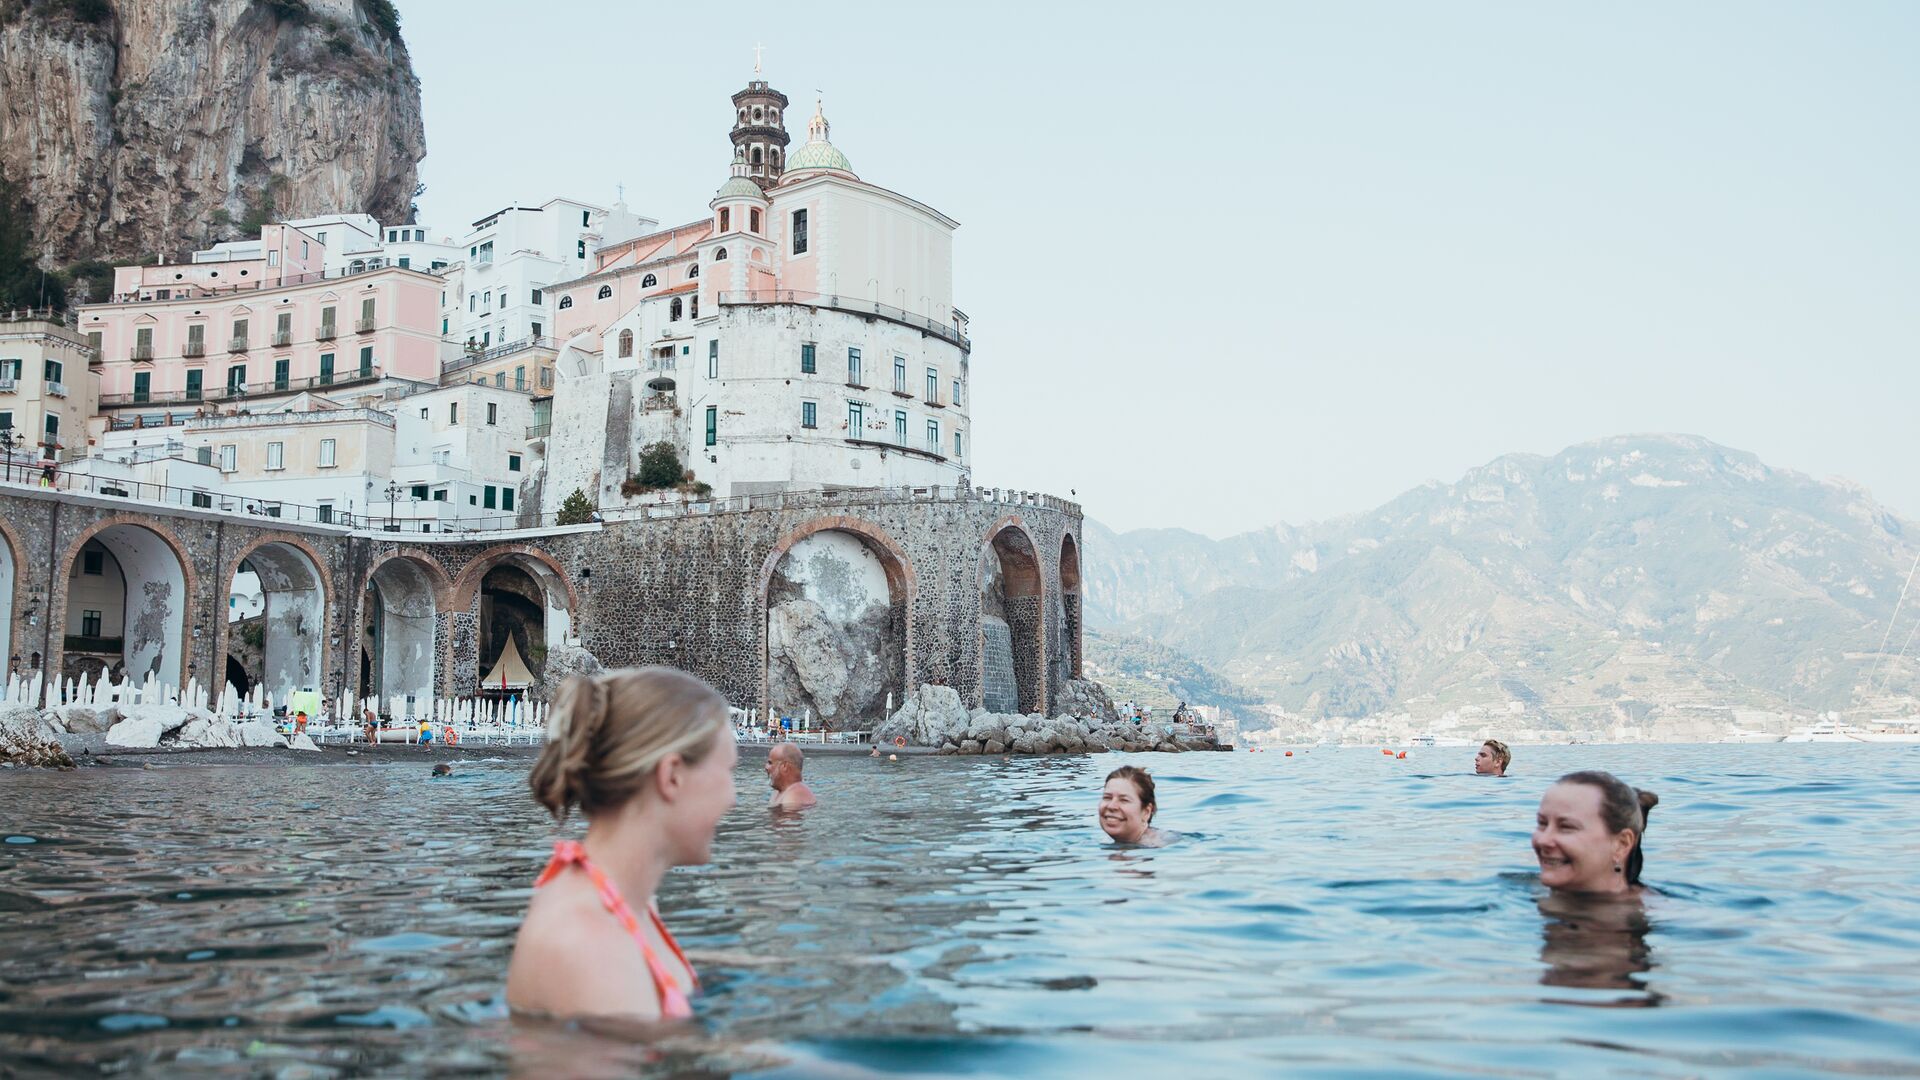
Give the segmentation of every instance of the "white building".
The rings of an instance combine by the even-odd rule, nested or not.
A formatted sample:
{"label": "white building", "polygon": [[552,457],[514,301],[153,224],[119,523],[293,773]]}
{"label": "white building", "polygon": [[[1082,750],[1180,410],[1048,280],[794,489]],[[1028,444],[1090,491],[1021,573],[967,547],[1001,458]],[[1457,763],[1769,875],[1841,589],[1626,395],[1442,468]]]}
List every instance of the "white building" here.
{"label": "white building", "polygon": [[608,209],[571,199],[552,198],[537,206],[510,205],[475,222],[456,253],[464,262],[457,273],[449,274],[449,320],[446,338],[457,345],[486,349],[513,342],[550,336],[552,323],[545,291],[551,283],[578,278],[588,272],[594,256],[604,244],[621,242],[655,229],[657,222],[631,213],[622,202]]}

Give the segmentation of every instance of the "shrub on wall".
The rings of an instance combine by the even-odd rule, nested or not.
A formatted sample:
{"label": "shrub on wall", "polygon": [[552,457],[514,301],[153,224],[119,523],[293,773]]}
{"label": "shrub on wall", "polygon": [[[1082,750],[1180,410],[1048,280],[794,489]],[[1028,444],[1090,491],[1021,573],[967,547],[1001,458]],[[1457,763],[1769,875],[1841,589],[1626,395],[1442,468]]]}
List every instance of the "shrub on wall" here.
{"label": "shrub on wall", "polygon": [[590,499],[582,489],[576,488],[563,502],[557,514],[556,521],[557,525],[569,525],[586,523],[592,520],[595,509]]}

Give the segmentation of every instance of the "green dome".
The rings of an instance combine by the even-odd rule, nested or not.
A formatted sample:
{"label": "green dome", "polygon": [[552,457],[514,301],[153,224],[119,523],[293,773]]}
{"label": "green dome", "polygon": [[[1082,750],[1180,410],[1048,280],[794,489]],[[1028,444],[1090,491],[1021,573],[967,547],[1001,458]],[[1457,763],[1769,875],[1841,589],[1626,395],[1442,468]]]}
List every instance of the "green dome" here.
{"label": "green dome", "polygon": [[766,196],[758,184],[744,176],[733,176],[728,179],[716,193],[715,201],[739,198],[751,198],[765,201]]}
{"label": "green dome", "polygon": [[830,143],[822,141],[808,143],[789,156],[784,171],[789,174],[807,170],[835,170],[851,174],[853,170],[847,157]]}

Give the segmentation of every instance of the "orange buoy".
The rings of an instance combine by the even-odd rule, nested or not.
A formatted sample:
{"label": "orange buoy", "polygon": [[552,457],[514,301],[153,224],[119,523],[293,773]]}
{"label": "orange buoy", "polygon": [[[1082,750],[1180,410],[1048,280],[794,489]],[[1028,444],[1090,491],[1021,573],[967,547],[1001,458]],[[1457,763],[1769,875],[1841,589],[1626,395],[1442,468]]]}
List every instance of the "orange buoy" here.
{"label": "orange buoy", "polygon": [[1403,760],[1407,758],[1407,751],[1402,751],[1398,753],[1397,758]]}
{"label": "orange buoy", "polygon": [[1293,754],[1291,750],[1285,752],[1285,756],[1291,757]]}
{"label": "orange buoy", "polygon": [[1393,756],[1393,751],[1389,748],[1383,748],[1382,751],[1383,755],[1389,756]]}

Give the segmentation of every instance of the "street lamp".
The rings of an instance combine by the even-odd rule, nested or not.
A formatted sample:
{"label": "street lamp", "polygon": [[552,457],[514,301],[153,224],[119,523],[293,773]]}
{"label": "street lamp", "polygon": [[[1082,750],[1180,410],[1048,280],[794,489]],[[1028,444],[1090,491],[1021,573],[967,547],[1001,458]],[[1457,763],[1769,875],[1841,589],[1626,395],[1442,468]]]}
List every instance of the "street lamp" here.
{"label": "street lamp", "polygon": [[25,437],[15,432],[9,419],[8,424],[0,428],[0,454],[4,454],[5,460],[5,475],[7,480],[11,482],[11,468],[13,452],[16,448],[24,443]]}
{"label": "street lamp", "polygon": [[405,489],[396,482],[390,481],[386,488],[386,492],[389,498],[389,522],[387,531],[397,531],[397,524],[395,518],[395,504],[398,495]]}

